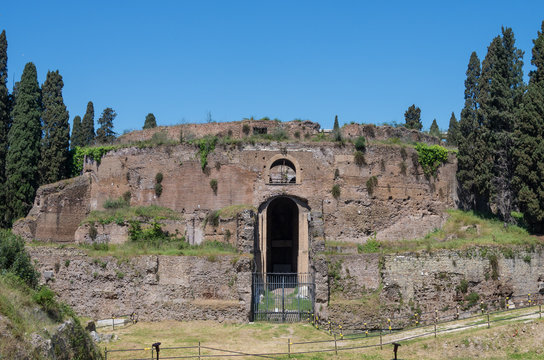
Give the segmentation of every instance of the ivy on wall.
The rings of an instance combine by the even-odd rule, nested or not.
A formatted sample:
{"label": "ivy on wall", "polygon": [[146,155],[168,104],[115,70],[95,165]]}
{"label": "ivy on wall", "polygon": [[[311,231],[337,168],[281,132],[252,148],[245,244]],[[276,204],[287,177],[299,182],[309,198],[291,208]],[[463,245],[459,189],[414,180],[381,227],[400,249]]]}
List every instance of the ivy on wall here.
{"label": "ivy on wall", "polygon": [[106,153],[120,147],[113,145],[104,145],[106,146],[86,147],[75,147],[72,159],[72,176],[77,176],[81,174],[83,170],[83,163],[85,156],[94,160],[99,164],[102,158]]}

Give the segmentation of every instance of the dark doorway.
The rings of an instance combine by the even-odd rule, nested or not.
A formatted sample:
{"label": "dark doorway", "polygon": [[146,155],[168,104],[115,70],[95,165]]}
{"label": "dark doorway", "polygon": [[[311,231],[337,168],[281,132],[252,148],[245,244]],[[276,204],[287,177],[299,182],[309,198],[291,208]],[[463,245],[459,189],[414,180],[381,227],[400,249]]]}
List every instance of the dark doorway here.
{"label": "dark doorway", "polygon": [[299,214],[297,204],[292,200],[286,197],[280,197],[271,201],[267,209],[267,267],[266,271],[270,273],[297,273],[298,240],[299,227],[298,220]]}

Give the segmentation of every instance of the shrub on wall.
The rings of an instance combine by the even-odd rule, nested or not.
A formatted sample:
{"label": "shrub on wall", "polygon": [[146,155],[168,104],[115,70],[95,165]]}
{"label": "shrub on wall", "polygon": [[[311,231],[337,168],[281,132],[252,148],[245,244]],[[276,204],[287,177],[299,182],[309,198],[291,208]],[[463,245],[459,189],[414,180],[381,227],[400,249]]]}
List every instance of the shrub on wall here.
{"label": "shrub on wall", "polygon": [[443,147],[439,145],[429,145],[421,143],[416,144],[416,148],[418,155],[418,161],[422,168],[426,176],[436,176],[438,168],[443,163],[447,162],[448,156],[448,150]]}
{"label": "shrub on wall", "polygon": [[366,149],[366,142],[364,137],[360,136],[356,139],[356,140],[354,144],[357,151],[364,152]]}
{"label": "shrub on wall", "polygon": [[210,186],[213,191],[215,195],[217,195],[218,183],[216,179],[211,179],[210,182]]}
{"label": "shrub on wall", "polygon": [[378,184],[378,180],[376,176],[372,176],[367,180],[366,185],[367,191],[369,195],[372,195],[375,189]]}
{"label": "shrub on wall", "polygon": [[334,184],[331,190],[331,192],[332,196],[336,199],[340,198],[339,197],[341,192],[340,187],[338,184]]}
{"label": "shrub on wall", "polygon": [[366,165],[366,160],[362,151],[357,150],[354,154],[354,161],[356,165],[360,167],[364,165]]}

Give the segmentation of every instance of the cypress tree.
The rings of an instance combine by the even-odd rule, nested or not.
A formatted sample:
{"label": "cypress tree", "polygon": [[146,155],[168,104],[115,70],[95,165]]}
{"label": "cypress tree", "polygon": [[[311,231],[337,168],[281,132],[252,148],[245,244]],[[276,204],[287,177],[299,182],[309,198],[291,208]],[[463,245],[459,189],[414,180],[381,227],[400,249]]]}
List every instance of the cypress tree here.
{"label": "cypress tree", "polygon": [[521,101],[524,87],[522,79],[523,52],[515,47],[514,34],[510,28],[502,28],[502,37],[498,36],[490,44],[486,57],[482,63],[482,72],[480,84],[480,98],[482,122],[482,126],[487,143],[487,152],[489,156],[491,165],[486,187],[490,210],[506,222],[512,222],[511,212],[513,207],[514,195],[511,183],[513,175],[513,163],[512,159],[513,145],[513,133],[516,114],[519,110],[519,106]]}
{"label": "cypress tree", "polygon": [[83,146],[82,132],[81,117],[78,115],[74,117],[73,121],[72,134],[70,140],[71,148],[74,149],[75,147],[79,147]]}
{"label": "cypress tree", "polygon": [[336,114],[335,117],[333,128],[333,137],[334,141],[342,141],[342,137],[339,124],[338,117]]}
{"label": "cypress tree", "polygon": [[103,112],[101,116],[98,121],[100,126],[97,131],[96,138],[96,142],[102,144],[108,143],[112,143],[115,139],[115,134],[113,130],[113,121],[117,115],[113,109],[108,107]]}
{"label": "cypress tree", "polygon": [[[0,214],[6,214],[6,208],[5,190],[6,176],[5,172],[6,162],[6,156],[8,149],[8,144],[7,139],[11,121],[10,112],[10,99],[7,87],[7,42],[5,30],[0,35]],[[3,220],[3,216],[0,216],[0,227],[6,226]]]}
{"label": "cypress tree", "polygon": [[420,118],[421,112],[420,108],[415,106],[415,104],[412,104],[404,114],[405,118],[405,124],[406,128],[411,129],[421,130],[423,126]]}
{"label": "cypress tree", "polygon": [[536,40],[533,40],[532,58],[531,63],[537,68],[529,73],[530,79],[527,91],[524,96],[519,117],[515,127],[515,140],[514,159],[515,167],[513,181],[514,188],[517,192],[517,198],[519,209],[524,213],[524,218],[530,229],[538,233],[544,233],[544,165],[544,119],[544,20]]}
{"label": "cypress tree", "polygon": [[92,101],[88,101],[86,112],[81,123],[81,130],[82,146],[88,146],[93,144],[95,139],[94,120],[94,106]]}
{"label": "cypress tree", "polygon": [[472,52],[467,68],[466,75],[464,97],[465,103],[461,112],[461,116],[459,124],[458,153],[458,162],[457,177],[459,184],[459,189],[460,207],[467,210],[475,208],[478,189],[476,181],[475,164],[478,152],[476,139],[480,137],[479,116],[479,85],[481,72],[479,59],[476,52]]}
{"label": "cypress tree", "polygon": [[40,184],[52,183],[62,179],[68,175],[69,162],[69,141],[70,137],[69,124],[69,114],[63,101],[62,90],[64,84],[61,76],[58,70],[56,72],[48,71],[47,76],[42,88],[42,98],[43,110],[42,114],[43,128],[43,135],[41,147],[41,157],[39,166],[40,174]]}
{"label": "cypress tree", "polygon": [[429,134],[435,137],[441,138],[441,135],[436,119],[433,119],[433,121],[430,127],[430,129]]}
{"label": "cypress tree", "polygon": [[5,215],[8,223],[27,214],[32,205],[38,184],[38,165],[40,157],[41,123],[40,125],[41,108],[40,89],[38,84],[36,68],[33,63],[26,63],[18,88],[12,113],[13,122],[8,134],[8,151],[6,159],[7,191],[6,196],[8,207]]}
{"label": "cypress tree", "polygon": [[143,128],[144,129],[154,128],[157,127],[156,119],[153,113],[148,113],[145,119],[145,122]]}
{"label": "cypress tree", "polygon": [[447,141],[448,145],[453,146],[457,146],[458,144],[458,140],[460,136],[460,133],[459,124],[455,116],[454,112],[452,112],[449,123],[449,125],[447,137]]}

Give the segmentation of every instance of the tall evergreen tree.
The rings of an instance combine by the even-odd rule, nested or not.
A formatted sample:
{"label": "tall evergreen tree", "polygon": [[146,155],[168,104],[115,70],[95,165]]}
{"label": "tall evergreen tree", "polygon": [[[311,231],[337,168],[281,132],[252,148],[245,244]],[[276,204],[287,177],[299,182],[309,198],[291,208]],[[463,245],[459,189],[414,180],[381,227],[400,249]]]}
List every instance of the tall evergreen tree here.
{"label": "tall evergreen tree", "polygon": [[436,119],[433,119],[433,121],[430,127],[430,129],[429,134],[435,137],[436,137],[440,138],[441,136],[440,130],[437,123]]}
{"label": "tall evergreen tree", "polygon": [[[5,170],[6,164],[6,156],[8,149],[8,144],[7,139],[11,121],[10,112],[10,99],[7,87],[7,42],[5,30],[0,35],[0,214],[5,214],[7,209],[6,208],[5,188],[6,178]],[[0,216],[0,227],[8,226],[4,222],[2,216]]]}
{"label": "tall evergreen tree", "polygon": [[68,175],[69,163],[69,142],[70,138],[69,123],[69,115],[63,100],[62,91],[64,83],[58,69],[56,72],[48,71],[47,76],[42,88],[42,100],[43,108],[42,117],[43,135],[41,147],[41,157],[39,165],[40,179],[40,184],[52,183],[62,179]]}
{"label": "tall evergreen tree", "polygon": [[88,101],[86,112],[81,123],[82,132],[82,146],[88,146],[93,144],[95,140],[94,115],[94,106],[92,101]]}
{"label": "tall evergreen tree", "polygon": [[98,121],[100,126],[97,131],[96,138],[96,142],[101,144],[112,143],[115,139],[115,133],[113,130],[113,121],[117,115],[113,109],[108,107],[103,112],[101,116]]}
{"label": "tall evergreen tree", "polygon": [[514,34],[510,28],[502,28],[502,37],[498,36],[490,44],[486,57],[482,63],[482,71],[480,84],[481,124],[485,132],[487,141],[487,148],[492,164],[487,186],[490,210],[506,222],[512,222],[511,212],[513,208],[514,195],[511,183],[513,172],[512,152],[513,148],[513,133],[516,115],[518,111],[524,88],[522,78],[523,52],[515,47]]}
{"label": "tall evergreen tree", "polygon": [[465,103],[461,112],[461,116],[459,126],[460,135],[458,141],[458,164],[457,177],[459,184],[459,189],[460,207],[464,209],[472,209],[476,207],[477,196],[480,189],[477,185],[475,167],[478,156],[483,156],[485,159],[485,154],[478,155],[478,146],[480,137],[479,116],[479,86],[481,71],[479,59],[476,52],[472,52],[468,65],[466,73],[465,88],[464,95]]}
{"label": "tall evergreen tree", "polygon": [[454,112],[452,112],[449,123],[449,125],[447,137],[447,141],[448,145],[453,146],[457,146],[460,135],[459,123],[458,122],[455,116]]}
{"label": "tall evergreen tree", "polygon": [[41,108],[40,89],[38,84],[36,68],[33,63],[27,63],[22,74],[18,89],[12,114],[13,122],[8,134],[8,151],[6,159],[7,191],[6,196],[8,207],[5,215],[8,223],[20,217],[25,216],[32,205],[38,184],[38,165],[40,157],[41,123],[40,125]]}
{"label": "tall evergreen tree", "polygon": [[334,141],[342,141],[342,137],[338,119],[338,117],[336,114],[335,117],[333,128],[333,137]]}
{"label": "tall evergreen tree", "polygon": [[406,128],[411,129],[421,130],[423,126],[420,118],[421,112],[420,108],[415,106],[415,104],[412,104],[404,114],[405,118],[405,124]]}
{"label": "tall evergreen tree", "polygon": [[533,40],[532,58],[531,63],[537,68],[529,73],[530,79],[527,91],[523,97],[523,101],[519,115],[519,119],[516,123],[515,130],[515,138],[514,161],[515,166],[513,184],[517,192],[517,198],[519,209],[523,212],[526,222],[533,231],[540,233],[544,233],[544,112],[544,20],[536,40]]}
{"label": "tall evergreen tree", "polygon": [[74,117],[73,122],[72,132],[70,140],[70,145],[72,149],[83,146],[82,130],[81,117],[78,115]]}
{"label": "tall evergreen tree", "polygon": [[143,128],[144,129],[154,128],[157,127],[156,119],[153,113],[148,113],[145,119],[145,122]]}

